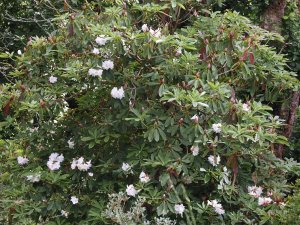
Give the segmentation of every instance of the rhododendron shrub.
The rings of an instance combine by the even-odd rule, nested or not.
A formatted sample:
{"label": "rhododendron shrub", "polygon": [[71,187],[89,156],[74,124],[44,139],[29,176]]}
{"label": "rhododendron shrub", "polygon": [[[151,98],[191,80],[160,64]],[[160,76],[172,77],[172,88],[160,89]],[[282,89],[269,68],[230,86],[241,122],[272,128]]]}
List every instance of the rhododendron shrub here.
{"label": "rhododendron shrub", "polygon": [[[235,13],[229,12],[224,14],[203,12],[198,1],[189,1],[184,5],[174,1],[157,4],[136,3],[137,1],[110,3],[106,0],[100,13],[93,11],[93,5],[87,5],[85,11],[64,15],[56,19],[58,30],[49,37],[34,37],[28,43],[22,55],[15,57],[16,69],[10,75],[12,83],[3,85],[0,98],[4,108],[5,120],[1,126],[15,130],[13,149],[3,157],[7,161],[0,167],[6,174],[2,179],[3,189],[0,194],[3,221],[13,221],[12,224],[184,224],[230,224],[243,223],[250,224],[271,221],[280,215],[289,189],[286,183],[288,175],[297,171],[299,165],[291,159],[277,159],[274,154],[277,144],[287,144],[287,140],[278,133],[283,122],[272,110],[272,105],[283,103],[287,100],[291,91],[299,89],[299,82],[287,71],[284,57],[266,44],[270,41],[282,41],[281,37],[252,25],[249,20]],[[195,11],[189,15],[192,6]]]}

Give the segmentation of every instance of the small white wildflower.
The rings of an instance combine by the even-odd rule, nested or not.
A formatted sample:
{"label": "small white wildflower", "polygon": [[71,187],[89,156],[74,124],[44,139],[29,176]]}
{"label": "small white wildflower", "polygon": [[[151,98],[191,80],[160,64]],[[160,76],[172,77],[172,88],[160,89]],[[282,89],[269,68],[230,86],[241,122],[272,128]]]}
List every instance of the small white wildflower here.
{"label": "small white wildflower", "polygon": [[221,131],[222,124],[220,123],[216,123],[218,124],[214,124],[213,123],[212,128],[215,133],[220,133]]}
{"label": "small white wildflower", "polygon": [[100,53],[99,49],[96,48],[95,47],[92,51],[93,54],[98,55]]}
{"label": "small white wildflower", "polygon": [[144,32],[148,32],[149,30],[148,25],[147,24],[143,24],[142,27],[142,31]]}
{"label": "small white wildflower", "polygon": [[248,112],[250,111],[250,106],[248,104],[244,103],[242,106],[243,111]]}
{"label": "small white wildflower", "polygon": [[200,168],[201,173],[202,172],[206,172],[206,169],[204,168]]}
{"label": "small white wildflower", "polygon": [[40,174],[36,174],[34,175],[30,175],[26,176],[28,181],[32,182],[33,183],[39,182],[41,178],[41,175]]}
{"label": "small white wildflower", "polygon": [[94,175],[91,171],[90,173],[89,171],[88,176],[93,177]]}
{"label": "small white wildflower", "polygon": [[199,153],[199,147],[197,146],[193,146],[192,145],[191,150],[193,156],[197,156]]}
{"label": "small white wildflower", "polygon": [[181,214],[179,215],[183,216],[183,212],[185,211],[185,206],[182,204],[175,204],[174,209],[175,209],[175,213],[177,214]]}
{"label": "small white wildflower", "polygon": [[260,187],[254,186],[248,186],[248,194],[256,198],[260,197],[261,193],[262,195],[263,188],[259,186]]}
{"label": "small white wildflower", "polygon": [[146,183],[150,181],[150,177],[143,171],[142,171],[139,176],[139,178],[142,183]]}
{"label": "small white wildflower", "polygon": [[272,201],[273,200],[269,197],[259,197],[258,200],[258,205],[262,206],[266,206],[270,204]]}
{"label": "small white wildflower", "polygon": [[105,70],[113,69],[114,68],[114,64],[113,61],[109,60],[107,60],[102,63],[102,68]]}
{"label": "small white wildflower", "polygon": [[120,87],[119,89],[116,87],[114,87],[111,91],[111,96],[116,99],[121,99],[125,97],[125,93],[123,87]]}
{"label": "small white wildflower", "polygon": [[76,204],[80,201],[79,200],[76,196],[71,196],[70,202],[71,200],[72,204],[76,205],[74,204]]}
{"label": "small white wildflower", "polygon": [[209,163],[214,166],[217,166],[220,162],[220,156],[219,155],[215,157],[214,155],[210,155],[208,158]]}
{"label": "small white wildflower", "polygon": [[57,81],[57,77],[54,76],[50,76],[49,78],[49,82],[52,83],[56,83]]}
{"label": "small white wildflower", "polygon": [[18,155],[17,160],[19,165],[24,165],[28,163],[29,161],[29,159],[25,157],[19,156]]}
{"label": "small white wildflower", "polygon": [[127,184],[126,192],[128,196],[132,196],[135,197],[135,196],[138,192],[132,184],[128,186]]}
{"label": "small white wildflower", "polygon": [[99,35],[101,36],[98,36],[95,40],[98,45],[102,46],[106,44],[109,39],[110,38],[106,38],[104,35]]}
{"label": "small white wildflower", "polygon": [[176,50],[176,54],[174,55],[178,56],[182,54],[182,48],[180,47]]}
{"label": "small white wildflower", "polygon": [[130,171],[131,170],[131,166],[127,163],[124,163],[123,161],[122,166],[122,170],[126,172]]}
{"label": "small white wildflower", "polygon": [[18,50],[17,53],[18,55],[22,55],[22,51],[20,50]]}
{"label": "small white wildflower", "polygon": [[66,218],[68,218],[69,212],[65,211],[66,210],[61,210],[61,215],[65,217]]}
{"label": "small white wildflower", "polygon": [[75,144],[74,141],[73,142],[70,138],[67,142],[68,143],[68,147],[71,149],[74,149]]}

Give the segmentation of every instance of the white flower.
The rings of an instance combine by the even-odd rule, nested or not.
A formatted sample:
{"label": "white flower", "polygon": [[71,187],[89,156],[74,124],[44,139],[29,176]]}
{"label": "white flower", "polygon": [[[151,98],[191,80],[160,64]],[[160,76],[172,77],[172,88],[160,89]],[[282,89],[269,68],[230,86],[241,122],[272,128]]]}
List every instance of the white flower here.
{"label": "white flower", "polygon": [[210,155],[208,158],[209,163],[214,166],[217,166],[220,162],[220,158],[219,154],[216,158],[214,155]]}
{"label": "white flower", "polygon": [[121,99],[125,97],[125,93],[123,87],[120,87],[119,89],[116,87],[114,87],[111,91],[111,96],[116,99]]}
{"label": "white flower", "polygon": [[204,168],[200,168],[201,173],[202,172],[206,172],[206,169]]}
{"label": "white flower", "polygon": [[73,205],[74,204],[75,205],[76,204],[80,201],[79,200],[76,196],[71,196],[71,199],[70,199]]}
{"label": "white flower", "polygon": [[191,151],[193,155],[193,156],[197,156],[199,153],[199,147],[197,146],[193,146],[191,147]]}
{"label": "white flower", "polygon": [[143,24],[142,27],[142,31],[145,32],[149,31],[149,29],[147,24]]}
{"label": "white flower", "polygon": [[175,209],[175,213],[177,214],[181,214],[179,215],[183,216],[183,212],[185,211],[185,206],[182,204],[175,204],[174,209]]}
{"label": "white flower", "polygon": [[107,60],[102,63],[102,68],[105,70],[113,69],[114,68],[114,64],[113,61],[109,60]]}
{"label": "white flower", "polygon": [[74,149],[75,144],[74,141],[73,142],[70,138],[67,142],[68,143],[68,147],[71,149]]}
{"label": "white flower", "polygon": [[248,194],[256,198],[260,197],[260,196],[262,193],[263,188],[259,186],[260,187],[254,186],[248,186]]}
{"label": "white flower", "polygon": [[28,163],[29,161],[29,159],[25,157],[19,156],[18,155],[17,160],[19,165],[24,165]]}
{"label": "white flower", "polygon": [[18,55],[22,55],[22,51],[20,50],[18,50],[17,53]]}
{"label": "white flower", "polygon": [[71,169],[73,169],[74,170],[77,166],[78,170],[82,171],[86,171],[90,169],[92,165],[91,162],[91,160],[86,162],[85,162],[83,157],[78,158],[80,159],[73,159],[72,163],[71,164]]}
{"label": "white flower", "polygon": [[102,46],[106,44],[106,42],[110,39],[108,38],[107,38],[103,35],[99,35],[101,36],[98,36],[95,40],[98,45]]}
{"label": "white flower", "polygon": [[92,51],[93,54],[98,55],[100,53],[99,49],[96,48],[95,47]]}
{"label": "white flower", "polygon": [[33,182],[31,183],[39,182],[41,177],[41,175],[40,174],[36,174],[34,175],[30,175],[26,176],[28,181]]}
{"label": "white flower", "polygon": [[243,111],[248,112],[250,111],[250,106],[248,104],[244,103],[242,106]]}
{"label": "white flower", "polygon": [[161,35],[161,29],[159,28],[155,30],[154,31],[151,27],[150,29],[150,34],[154,37],[159,38]]}
{"label": "white flower", "polygon": [[198,123],[199,119],[199,117],[195,114],[192,118],[191,116],[191,120],[194,120],[195,123]]}
{"label": "white flower", "polygon": [[131,166],[127,163],[124,163],[123,161],[122,166],[122,170],[126,172],[130,171],[131,170]]}
{"label": "white flower", "polygon": [[65,217],[66,218],[68,218],[69,212],[62,210],[61,211],[61,215]]}
{"label": "white flower", "polygon": [[174,55],[178,56],[182,54],[182,48],[180,47],[176,50],[176,54]]}
{"label": "white flower", "polygon": [[150,181],[150,177],[143,171],[142,171],[139,176],[139,178],[142,183],[146,183]]}
{"label": "white flower", "polygon": [[220,123],[216,123],[218,124],[214,124],[213,123],[212,128],[215,133],[220,133],[221,131],[222,124]]}
{"label": "white flower", "polygon": [[52,83],[56,83],[57,81],[57,77],[51,76],[49,78],[49,82]]}
{"label": "white flower", "polygon": [[91,171],[90,173],[89,171],[88,176],[93,177],[94,175]]}
{"label": "white flower", "polygon": [[269,197],[259,197],[258,200],[258,205],[265,206],[269,205],[272,201],[273,200]]}
{"label": "white flower", "polygon": [[225,211],[220,203],[219,204],[217,200],[211,200],[213,201],[208,200],[208,205],[212,206],[214,209],[216,213],[220,215],[225,213]]}
{"label": "white flower", "polygon": [[52,153],[49,157],[49,159],[47,163],[48,168],[51,170],[58,170],[60,167],[60,163],[64,160],[64,156],[62,154],[60,155],[57,153]]}
{"label": "white flower", "polygon": [[128,186],[127,184],[126,192],[128,196],[133,196],[134,197],[138,192],[132,184]]}
{"label": "white flower", "polygon": [[89,75],[95,77],[101,77],[103,73],[103,70],[101,69],[96,69],[90,68],[88,72]]}

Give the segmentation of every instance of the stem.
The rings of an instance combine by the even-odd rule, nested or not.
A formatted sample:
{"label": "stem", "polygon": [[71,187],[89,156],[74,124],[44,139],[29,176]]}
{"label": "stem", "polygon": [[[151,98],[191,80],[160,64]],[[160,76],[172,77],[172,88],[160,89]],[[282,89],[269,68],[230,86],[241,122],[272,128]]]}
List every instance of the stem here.
{"label": "stem", "polygon": [[181,184],[181,187],[183,191],[183,196],[184,196],[188,206],[190,215],[191,215],[191,218],[193,223],[191,224],[196,225],[197,225],[196,223],[195,216],[194,216],[192,207],[190,203],[191,203],[191,202],[188,196],[185,188],[184,185]]}

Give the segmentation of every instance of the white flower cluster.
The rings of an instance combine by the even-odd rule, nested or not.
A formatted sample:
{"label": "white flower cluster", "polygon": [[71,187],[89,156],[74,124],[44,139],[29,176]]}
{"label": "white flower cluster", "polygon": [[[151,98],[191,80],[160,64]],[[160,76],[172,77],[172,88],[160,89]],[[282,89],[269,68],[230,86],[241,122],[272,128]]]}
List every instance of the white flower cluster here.
{"label": "white flower cluster", "polygon": [[96,43],[101,46],[105,45],[110,38],[109,38],[104,35],[99,35],[101,36],[98,36],[95,40]]}
{"label": "white flower cluster", "polygon": [[82,171],[86,171],[90,169],[92,165],[91,162],[91,160],[86,162],[85,161],[83,157],[78,158],[80,159],[73,159],[71,166],[71,167],[73,170],[76,169],[77,166],[78,170]]}
{"label": "white flower cluster", "polygon": [[161,29],[159,28],[155,30],[154,31],[151,27],[149,28],[147,24],[143,24],[142,27],[142,31],[145,32],[150,32],[150,33],[153,37],[160,38],[162,34],[161,33]]}
{"label": "white flower cluster", "polygon": [[262,206],[266,206],[270,204],[272,201],[273,200],[269,197],[259,197],[258,200],[258,205]]}
{"label": "white flower cluster", "polygon": [[49,159],[47,163],[48,168],[53,171],[53,170],[57,170],[60,169],[60,165],[62,161],[63,163],[64,157],[62,154],[60,155],[57,153],[52,153],[49,157]]}
{"label": "white flower cluster", "polygon": [[79,200],[76,196],[71,196],[70,202],[71,200],[72,204],[76,205],[74,204],[76,204],[80,201]]}
{"label": "white flower cluster", "polygon": [[96,55],[100,54],[100,53],[99,49],[95,48],[92,50],[92,53]]}
{"label": "white flower cluster", "polygon": [[30,175],[26,176],[28,181],[32,182],[33,183],[39,182],[41,178],[41,175],[39,174],[33,174],[35,175]]}
{"label": "white flower cluster", "polygon": [[75,144],[74,141],[73,142],[70,138],[67,142],[68,143],[68,147],[71,149],[74,149]]}
{"label": "white flower cluster", "polygon": [[137,196],[138,192],[135,188],[134,185],[130,184],[131,185],[127,185],[126,192],[128,196],[136,197],[135,196],[136,194]]}
{"label": "white flower cluster", "polygon": [[139,176],[139,178],[142,183],[146,183],[150,181],[150,179],[149,175],[148,175],[143,171],[142,171]]}
{"label": "white flower cluster", "polygon": [[250,106],[248,104],[244,103],[242,106],[243,111],[248,112],[251,110]]}
{"label": "white flower cluster", "polygon": [[124,172],[129,172],[131,170],[131,166],[127,163],[124,163],[123,161],[122,166],[123,167],[121,167]]}
{"label": "white flower cluster", "polygon": [[66,218],[68,218],[69,212],[65,211],[66,210],[61,210],[61,215],[65,217]]}
{"label": "white flower cluster", "polygon": [[191,150],[193,156],[197,156],[199,153],[199,147],[197,146],[192,146],[190,150]]}
{"label": "white flower cluster", "polygon": [[117,88],[118,87],[114,87],[111,91],[111,96],[116,99],[121,99],[125,97],[125,93],[123,87]]}
{"label": "white flower cluster", "polygon": [[185,211],[185,206],[182,204],[175,204],[174,209],[175,209],[175,213],[177,214],[181,214],[179,215],[183,216],[183,212]]}
{"label": "white flower cluster", "polygon": [[218,124],[214,124],[213,123],[212,128],[215,133],[220,133],[221,132],[222,124],[220,123],[216,123]]}
{"label": "white flower cluster", "polygon": [[214,166],[216,166],[220,163],[220,159],[221,160],[219,155],[218,155],[215,157],[214,155],[210,155],[208,158],[209,163]]}
{"label": "white flower cluster", "polygon": [[49,77],[49,82],[52,83],[56,83],[58,79],[56,78],[58,77],[52,76]]}
{"label": "white flower cluster", "polygon": [[24,165],[28,163],[29,161],[29,159],[25,157],[19,156],[18,155],[17,160],[19,165]]}
{"label": "white flower cluster", "polygon": [[101,77],[103,73],[103,70],[102,69],[98,69],[90,68],[88,72],[89,75],[93,77]]}
{"label": "white flower cluster", "polygon": [[192,118],[191,116],[191,120],[192,120],[196,123],[194,124],[198,124],[199,120],[199,117],[195,114]]}
{"label": "white flower cluster", "polygon": [[106,60],[102,62],[102,68],[105,70],[113,69],[114,67],[114,62],[110,60]]}
{"label": "white flower cluster", "polygon": [[263,188],[259,186],[260,187],[254,186],[248,186],[248,194],[256,198],[260,197],[263,191]]}
{"label": "white flower cluster", "polygon": [[219,204],[217,200],[211,200],[213,201],[208,200],[208,205],[212,206],[217,214],[221,215],[225,213],[225,211],[220,203]]}

